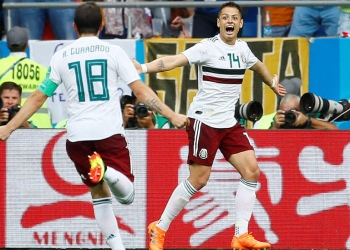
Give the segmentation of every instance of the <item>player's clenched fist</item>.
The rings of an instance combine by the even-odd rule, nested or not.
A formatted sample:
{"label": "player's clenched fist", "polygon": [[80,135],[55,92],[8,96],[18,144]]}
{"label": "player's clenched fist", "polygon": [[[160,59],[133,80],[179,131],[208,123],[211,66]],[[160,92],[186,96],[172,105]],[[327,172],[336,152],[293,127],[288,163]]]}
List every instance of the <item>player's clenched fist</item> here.
{"label": "player's clenched fist", "polygon": [[171,123],[177,128],[182,128],[188,126],[190,124],[189,119],[187,116],[179,114],[177,114],[171,119]]}

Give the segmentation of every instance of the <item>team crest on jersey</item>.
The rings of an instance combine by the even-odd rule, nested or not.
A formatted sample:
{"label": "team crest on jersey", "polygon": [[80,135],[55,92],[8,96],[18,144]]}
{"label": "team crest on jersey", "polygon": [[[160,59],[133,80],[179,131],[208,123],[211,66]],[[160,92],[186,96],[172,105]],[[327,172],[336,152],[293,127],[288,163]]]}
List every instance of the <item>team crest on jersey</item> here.
{"label": "team crest on jersey", "polygon": [[208,153],[207,149],[201,149],[200,154],[199,152],[199,157],[202,159],[207,159],[208,155]]}
{"label": "team crest on jersey", "polygon": [[240,55],[241,58],[243,63],[246,63],[247,61],[247,60],[244,53],[242,51]]}

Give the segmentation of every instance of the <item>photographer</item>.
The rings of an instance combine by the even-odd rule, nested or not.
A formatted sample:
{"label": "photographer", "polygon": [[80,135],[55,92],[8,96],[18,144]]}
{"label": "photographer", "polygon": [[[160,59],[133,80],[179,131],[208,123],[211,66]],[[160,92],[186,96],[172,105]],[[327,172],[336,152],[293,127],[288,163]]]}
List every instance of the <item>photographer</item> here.
{"label": "photographer", "polygon": [[300,97],[296,95],[292,94],[287,94],[281,99],[279,107],[269,129],[326,129],[335,130],[339,128],[331,122],[325,121],[306,115],[300,111]]}
{"label": "photographer", "polygon": [[[132,129],[132,128],[136,129],[140,128],[153,129],[162,129],[173,128],[173,126],[168,119],[156,113],[151,110],[144,104],[138,101],[134,94],[130,95],[124,95],[121,99],[121,105],[123,113],[123,122],[124,128]],[[153,90],[155,93],[157,92]]]}
{"label": "photographer", "polygon": [[[27,52],[29,44],[29,29],[16,26],[10,29],[6,34],[6,44],[11,53],[8,56],[0,59],[0,85],[6,82],[14,82],[23,88],[22,97],[22,101],[21,105],[23,105],[29,95],[37,89],[37,88],[45,78],[47,71],[46,67],[34,61],[27,57]],[[29,119],[39,128],[52,128],[51,121],[46,104],[45,102],[42,107]]]}
{"label": "photographer", "polygon": [[[6,125],[8,121],[9,121],[16,115],[19,110],[20,105],[21,101],[22,87],[13,82],[4,82],[0,87],[0,125]],[[36,128],[36,126],[30,122],[26,121],[28,122],[23,123],[22,128]]]}

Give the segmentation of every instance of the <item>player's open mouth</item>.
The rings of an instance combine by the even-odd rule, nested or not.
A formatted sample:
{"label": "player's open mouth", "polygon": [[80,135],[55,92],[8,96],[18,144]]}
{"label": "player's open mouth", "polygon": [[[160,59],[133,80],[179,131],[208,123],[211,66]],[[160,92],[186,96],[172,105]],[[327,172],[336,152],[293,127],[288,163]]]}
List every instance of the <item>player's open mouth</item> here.
{"label": "player's open mouth", "polygon": [[228,34],[232,34],[234,30],[234,26],[233,25],[230,25],[226,26],[226,31]]}

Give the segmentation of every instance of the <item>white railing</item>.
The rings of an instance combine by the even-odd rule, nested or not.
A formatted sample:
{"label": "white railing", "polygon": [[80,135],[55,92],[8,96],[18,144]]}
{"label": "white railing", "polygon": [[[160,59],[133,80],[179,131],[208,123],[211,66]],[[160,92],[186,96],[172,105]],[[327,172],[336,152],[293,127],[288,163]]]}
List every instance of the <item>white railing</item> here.
{"label": "white railing", "polygon": [[[261,11],[261,7],[268,6],[350,6],[350,0],[327,0],[304,0],[306,1],[298,0],[276,1],[275,0],[267,1],[260,0],[254,1],[249,0],[247,1],[234,1],[242,7],[258,7],[257,22],[257,37],[261,37],[262,19]],[[176,7],[220,7],[223,2],[205,1],[167,1],[169,2],[161,1],[142,1],[138,2],[117,2],[113,3],[109,2],[96,2],[102,8],[120,8],[124,7],[131,8],[143,8],[147,7],[151,8],[158,7],[169,7],[167,8]],[[80,2],[53,2],[19,3],[7,2],[3,3],[3,7],[7,12],[8,22],[8,30],[11,26],[11,9],[28,8],[75,8],[81,4]]]}

